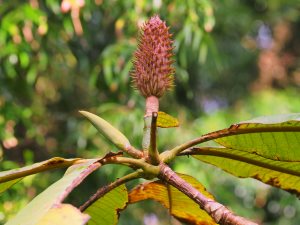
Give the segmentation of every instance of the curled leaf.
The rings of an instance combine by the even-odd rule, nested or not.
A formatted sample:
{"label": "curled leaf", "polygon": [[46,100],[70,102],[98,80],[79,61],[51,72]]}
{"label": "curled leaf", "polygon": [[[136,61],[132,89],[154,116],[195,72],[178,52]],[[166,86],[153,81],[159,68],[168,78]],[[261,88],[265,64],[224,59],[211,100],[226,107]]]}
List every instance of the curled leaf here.
{"label": "curled leaf", "polygon": [[58,168],[62,168],[70,166],[74,164],[75,162],[81,160],[78,158],[70,159],[66,159],[59,157],[55,157],[48,160],[37,163],[27,166],[20,168],[10,170],[6,171],[0,172],[0,183],[3,183],[9,181],[15,180],[26,176],[45,171]]}
{"label": "curled leaf", "polygon": [[114,127],[109,123],[103,119],[96,115],[86,111],[78,111],[87,118],[95,127],[99,132],[116,146],[121,149],[124,150],[128,149],[131,146],[129,140],[125,137],[126,136],[119,131],[119,130]]}

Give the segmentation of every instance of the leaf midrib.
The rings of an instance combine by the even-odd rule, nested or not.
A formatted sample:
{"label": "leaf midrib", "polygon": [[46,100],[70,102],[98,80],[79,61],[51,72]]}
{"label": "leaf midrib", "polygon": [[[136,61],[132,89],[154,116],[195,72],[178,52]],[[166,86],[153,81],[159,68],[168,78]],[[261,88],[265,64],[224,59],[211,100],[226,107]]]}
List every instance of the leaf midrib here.
{"label": "leaf midrib", "polygon": [[[250,158],[244,156],[236,155],[233,153],[222,151],[222,152],[215,150],[212,148],[207,147],[205,148],[194,148],[189,152],[182,152],[182,155],[209,155],[218,157],[231,159],[234,160],[239,161],[253,165],[264,168],[292,175],[300,177],[300,171],[290,170],[292,169],[281,167],[276,165],[272,165],[268,163],[259,161],[254,159],[250,159]],[[268,160],[276,162],[276,161],[266,158]],[[283,162],[289,163],[288,161],[280,161]],[[256,156],[264,158],[264,157],[256,155],[254,156]],[[239,150],[233,149],[237,151]],[[252,153],[247,153],[250,154]]]}

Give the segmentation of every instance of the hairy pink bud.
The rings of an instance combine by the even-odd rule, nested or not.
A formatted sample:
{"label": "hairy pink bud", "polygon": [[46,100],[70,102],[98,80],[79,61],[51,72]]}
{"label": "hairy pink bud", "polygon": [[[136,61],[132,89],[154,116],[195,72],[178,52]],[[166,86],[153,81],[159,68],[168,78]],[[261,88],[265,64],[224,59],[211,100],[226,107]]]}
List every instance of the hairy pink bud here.
{"label": "hairy pink bud", "polygon": [[133,79],[134,88],[135,86],[144,97],[154,96],[159,97],[163,95],[166,90],[170,89],[173,85],[174,79],[173,75],[174,73],[174,69],[172,66],[173,60],[171,59],[173,55],[172,51],[173,49],[173,42],[171,39],[171,34],[169,33],[169,29],[163,21],[158,17],[158,16],[154,16],[142,26],[142,30],[139,42],[138,48],[134,55],[134,69],[131,75]]}

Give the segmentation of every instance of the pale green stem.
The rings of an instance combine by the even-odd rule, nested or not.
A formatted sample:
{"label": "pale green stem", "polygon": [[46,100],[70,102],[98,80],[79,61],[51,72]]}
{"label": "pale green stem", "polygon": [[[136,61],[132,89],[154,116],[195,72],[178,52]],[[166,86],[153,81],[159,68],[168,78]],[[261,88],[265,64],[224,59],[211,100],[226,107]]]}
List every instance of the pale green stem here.
{"label": "pale green stem", "polygon": [[143,138],[142,145],[143,151],[148,152],[148,151],[150,147],[151,128],[152,117],[150,116],[145,116],[144,119],[144,123]]}
{"label": "pale green stem", "polygon": [[109,158],[105,158],[100,161],[103,164],[120,164],[133,167],[142,168],[144,168],[149,164],[145,162],[144,159],[137,159],[125,157],[115,156],[113,156]]}

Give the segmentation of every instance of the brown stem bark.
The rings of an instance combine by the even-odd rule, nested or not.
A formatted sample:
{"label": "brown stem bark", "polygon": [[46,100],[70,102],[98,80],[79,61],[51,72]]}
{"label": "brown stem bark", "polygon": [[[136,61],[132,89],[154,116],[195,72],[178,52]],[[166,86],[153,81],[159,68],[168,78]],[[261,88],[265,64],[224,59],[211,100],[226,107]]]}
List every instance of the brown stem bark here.
{"label": "brown stem bark", "polygon": [[185,194],[198,204],[200,208],[204,210],[214,219],[216,223],[223,225],[258,225],[258,224],[236,215],[224,206],[221,204],[213,200],[208,198],[202,194],[196,189],[180,177],[165,164],[160,164],[160,169],[159,178],[165,182],[173,186]]}
{"label": "brown stem bark", "polygon": [[152,115],[151,123],[150,136],[150,143],[148,153],[150,161],[152,165],[157,165],[160,163],[159,158],[159,154],[156,147],[156,143],[157,133],[156,135],[157,127],[157,119],[158,115],[157,112],[153,112]]}

